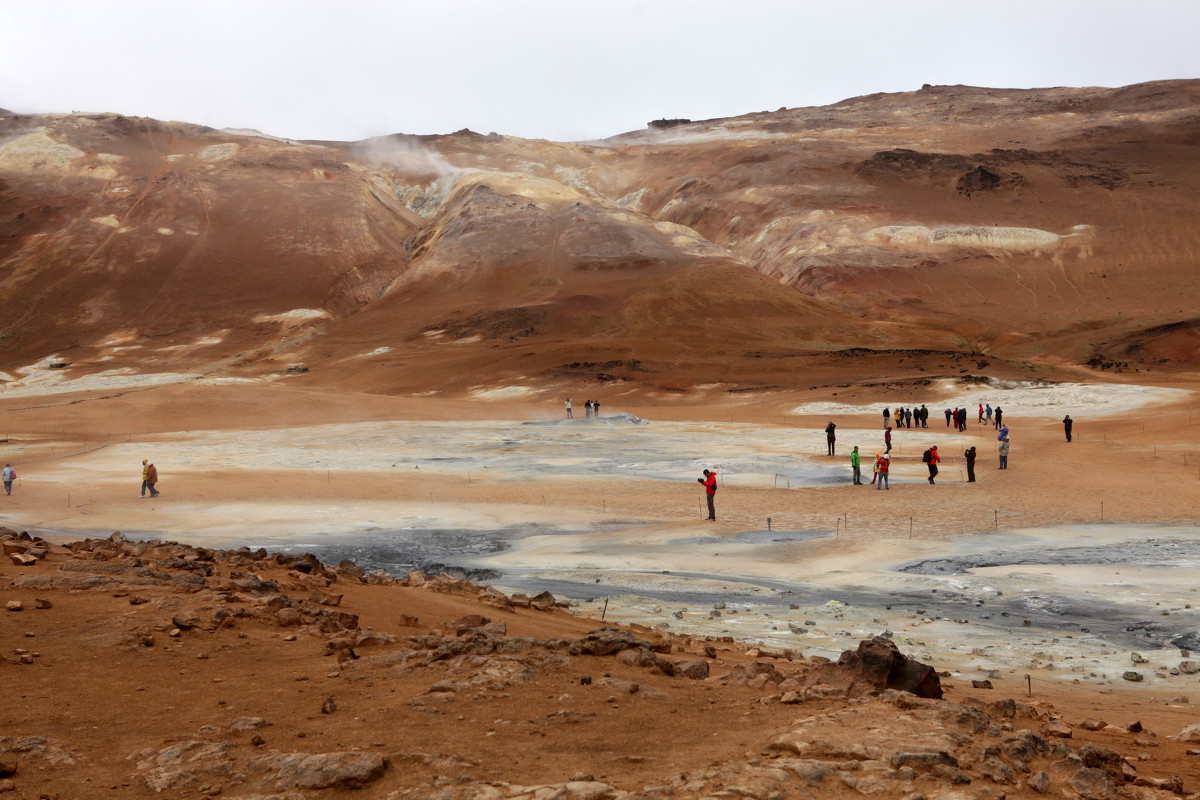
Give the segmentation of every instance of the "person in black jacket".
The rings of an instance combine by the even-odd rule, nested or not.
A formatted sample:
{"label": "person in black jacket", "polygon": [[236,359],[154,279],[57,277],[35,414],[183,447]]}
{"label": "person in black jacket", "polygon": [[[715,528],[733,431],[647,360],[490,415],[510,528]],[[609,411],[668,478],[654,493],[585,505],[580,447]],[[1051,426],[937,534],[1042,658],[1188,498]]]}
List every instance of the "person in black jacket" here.
{"label": "person in black jacket", "polygon": [[964,454],[967,474],[967,482],[975,482],[976,480],[974,471],[976,456],[976,448],[973,446],[966,450]]}
{"label": "person in black jacket", "polygon": [[1063,418],[1063,423],[1066,441],[1071,443],[1072,439],[1073,419],[1068,415]]}

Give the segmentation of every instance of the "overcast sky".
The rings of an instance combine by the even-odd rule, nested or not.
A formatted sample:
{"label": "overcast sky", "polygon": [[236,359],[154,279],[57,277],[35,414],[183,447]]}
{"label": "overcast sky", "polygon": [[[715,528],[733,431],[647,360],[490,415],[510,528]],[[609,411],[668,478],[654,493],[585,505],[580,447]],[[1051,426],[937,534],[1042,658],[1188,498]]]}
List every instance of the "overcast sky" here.
{"label": "overcast sky", "polygon": [[0,0],[0,107],[19,112],[107,111],[225,127],[252,128],[291,138],[352,140],[389,133],[444,133],[462,129],[559,140],[599,138],[638,128],[659,117],[711,118],[785,107],[820,105],[867,93],[915,90],[924,83],[1019,88],[1050,86],[1119,86],[1150,80],[1200,77],[1200,0],[819,0],[350,0],[85,0]]}

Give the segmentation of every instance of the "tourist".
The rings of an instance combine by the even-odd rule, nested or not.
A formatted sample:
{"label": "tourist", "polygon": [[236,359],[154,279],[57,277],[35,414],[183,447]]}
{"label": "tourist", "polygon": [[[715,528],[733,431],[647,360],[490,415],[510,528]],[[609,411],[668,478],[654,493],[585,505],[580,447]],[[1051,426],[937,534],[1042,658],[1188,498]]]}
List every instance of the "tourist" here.
{"label": "tourist", "polygon": [[999,469],[1003,470],[1008,468],[1008,459],[1010,447],[1010,442],[1009,438],[1006,434],[1000,441],[998,446],[999,464]]}
{"label": "tourist", "polygon": [[592,401],[592,413],[595,418],[600,418],[600,413],[599,411],[600,405],[599,401]]}
{"label": "tourist", "polygon": [[592,416],[592,401],[588,398],[585,402],[585,419],[590,419]]}
{"label": "tourist", "polygon": [[920,427],[924,428],[928,428],[928,423],[929,411],[923,403],[919,411],[920,415]]}
{"label": "tourist", "polygon": [[715,521],[715,509],[714,500],[717,489],[716,480],[717,477],[715,472],[704,468],[703,477],[696,480],[705,487],[708,512],[708,520]]}
{"label": "tourist", "polygon": [[572,406],[571,399],[567,398],[565,402],[565,410],[567,419],[573,419]]}
{"label": "tourist", "polygon": [[877,483],[879,471],[879,464],[882,459],[881,453],[876,452],[873,467],[872,486]]}
{"label": "tourist", "polygon": [[985,424],[990,424],[992,421],[992,417],[993,411],[990,402],[985,404]]}
{"label": "tourist", "polygon": [[156,497],[161,493],[156,490],[155,486],[158,480],[158,473],[156,467],[152,462],[148,462],[146,468],[146,473],[145,484],[150,493],[151,499]]}
{"label": "tourist", "polygon": [[890,490],[889,481],[890,455],[885,454],[877,463],[878,481],[876,485],[877,490],[886,488]]}
{"label": "tourist", "polygon": [[904,411],[905,427],[910,429],[912,426],[912,421],[913,413],[912,409],[906,408]]}
{"label": "tourist", "polygon": [[862,485],[861,479],[859,446],[853,446],[850,456],[850,461],[852,469],[852,477],[853,485]]}
{"label": "tourist", "polygon": [[889,426],[885,428],[884,434],[885,448],[885,453],[889,453],[892,448],[892,428]]}
{"label": "tourist", "polygon": [[950,428],[951,422],[951,418],[953,413],[951,409],[947,408],[944,411],[946,422],[946,426]]}
{"label": "tourist", "polygon": [[964,453],[967,475],[967,482],[976,482],[974,468],[977,454],[975,446],[971,446]]}
{"label": "tourist", "polygon": [[927,464],[929,475],[928,480],[930,484],[935,484],[935,478],[939,472],[937,464],[940,460],[936,446],[932,446],[923,453],[923,461]]}
{"label": "tourist", "polygon": [[984,420],[984,405],[980,402],[978,409],[978,422],[983,424]]}
{"label": "tourist", "polygon": [[835,453],[836,425],[830,420],[825,429],[827,440],[828,455],[833,456]]}
{"label": "tourist", "polygon": [[890,420],[891,413],[889,408],[885,407],[882,412],[883,419],[883,423],[884,427],[887,427]]}
{"label": "tourist", "polygon": [[150,468],[148,459],[143,459],[142,464],[142,479],[141,496],[145,497],[147,489],[149,473]]}
{"label": "tourist", "polygon": [[1001,407],[997,406],[994,410],[994,427],[998,430],[1002,425],[1002,417],[1003,413]]}
{"label": "tourist", "polygon": [[968,412],[966,407],[960,408],[959,427],[959,432],[965,432],[967,425],[967,420]]}
{"label": "tourist", "polygon": [[12,485],[17,476],[16,472],[12,467],[10,463],[6,463],[5,467],[0,472],[0,479],[2,479],[6,495],[11,495]]}
{"label": "tourist", "polygon": [[1068,415],[1066,415],[1063,420],[1064,432],[1067,443],[1072,441],[1073,419]]}

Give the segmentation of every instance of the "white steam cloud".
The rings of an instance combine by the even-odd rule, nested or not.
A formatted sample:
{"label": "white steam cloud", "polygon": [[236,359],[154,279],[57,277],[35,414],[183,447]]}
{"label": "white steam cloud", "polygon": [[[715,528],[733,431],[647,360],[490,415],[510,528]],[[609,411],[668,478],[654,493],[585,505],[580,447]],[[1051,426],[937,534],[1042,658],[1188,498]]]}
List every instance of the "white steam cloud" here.
{"label": "white steam cloud", "polygon": [[353,153],[356,158],[375,167],[403,173],[412,176],[438,178],[454,174],[461,171],[440,153],[409,139],[397,136],[385,136],[368,139],[355,145]]}

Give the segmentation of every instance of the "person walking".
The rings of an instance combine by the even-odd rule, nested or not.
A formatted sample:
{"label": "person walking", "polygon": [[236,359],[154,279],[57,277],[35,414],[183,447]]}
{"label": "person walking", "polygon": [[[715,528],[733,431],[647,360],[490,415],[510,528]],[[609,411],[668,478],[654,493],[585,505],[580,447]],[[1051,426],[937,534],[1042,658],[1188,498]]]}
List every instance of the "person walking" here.
{"label": "person walking", "polygon": [[715,521],[715,494],[717,490],[716,478],[717,480],[716,472],[704,468],[703,477],[696,480],[705,487],[708,512],[708,520]]}
{"label": "person walking", "polygon": [[967,422],[968,412],[966,407],[960,408],[959,429],[960,432],[965,432],[967,427]]}
{"label": "person walking", "polygon": [[913,411],[909,408],[904,409],[905,427],[910,428],[912,427],[912,423]]}
{"label": "person walking", "polygon": [[985,405],[985,424],[991,424],[993,411],[991,405],[990,407],[990,402]]}
{"label": "person walking", "polygon": [[928,422],[929,412],[925,404],[922,404],[920,410],[920,427],[924,428],[928,428]]}
{"label": "person walking", "polygon": [[1064,432],[1067,443],[1072,441],[1073,419],[1068,415],[1066,415],[1063,420]]}
{"label": "person walking", "polygon": [[836,429],[836,425],[830,420],[825,429],[827,440],[828,455],[831,456],[835,455]]}
{"label": "person walking", "polygon": [[884,489],[890,489],[889,482],[890,456],[886,454],[878,461],[876,467],[877,471],[878,481],[876,485],[877,490]]}
{"label": "person walking", "polygon": [[146,475],[145,482],[145,486],[149,490],[151,499],[156,497],[161,493],[156,490],[155,486],[158,480],[158,473],[156,467],[152,462],[148,462],[145,471]]}
{"label": "person walking", "polygon": [[967,482],[976,482],[974,469],[977,453],[975,445],[966,450],[964,454],[966,466],[967,478]]}
{"label": "person walking", "polygon": [[1004,470],[1008,468],[1008,460],[1010,448],[1010,440],[1008,436],[1004,436],[1000,441],[998,446],[999,464],[999,469]]}
{"label": "person walking", "polygon": [[572,406],[571,399],[567,398],[565,401],[565,411],[567,420],[573,418],[572,410]]}
{"label": "person walking", "polygon": [[145,498],[147,490],[149,473],[149,463],[148,459],[143,459],[142,464],[142,477],[141,496]]}
{"label": "person walking", "polygon": [[0,472],[0,479],[2,479],[4,488],[6,495],[11,495],[12,485],[17,477],[16,471],[12,467],[10,463],[6,463],[4,468]]}
{"label": "person walking", "polygon": [[938,474],[939,470],[937,465],[940,459],[936,446],[931,446],[923,455],[923,460],[927,463],[929,475],[928,480],[930,484],[935,484],[935,478]]}
{"label": "person walking", "polygon": [[852,469],[852,475],[853,485],[862,485],[861,477],[859,449],[857,445],[852,448],[850,456],[850,461]]}
{"label": "person walking", "polygon": [[946,426],[950,428],[951,422],[951,418],[953,413],[951,409],[948,408],[944,410],[944,414],[946,421]]}
{"label": "person walking", "polygon": [[892,428],[889,426],[885,428],[884,434],[885,448],[885,453],[889,453],[892,448]]}
{"label": "person walking", "polygon": [[873,472],[871,485],[877,484],[879,469],[879,464],[882,459],[881,453],[876,452],[872,468]]}
{"label": "person walking", "polygon": [[997,406],[994,410],[994,427],[998,429],[1002,427],[1002,418],[1003,412],[1001,407]]}
{"label": "person walking", "polygon": [[883,420],[883,426],[887,427],[889,423],[891,415],[891,412],[889,408],[885,407],[882,412]]}
{"label": "person walking", "polygon": [[980,403],[978,409],[978,422],[983,424],[984,420],[984,407],[982,403]]}

